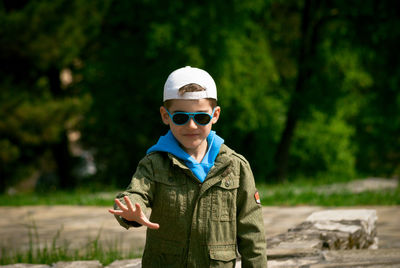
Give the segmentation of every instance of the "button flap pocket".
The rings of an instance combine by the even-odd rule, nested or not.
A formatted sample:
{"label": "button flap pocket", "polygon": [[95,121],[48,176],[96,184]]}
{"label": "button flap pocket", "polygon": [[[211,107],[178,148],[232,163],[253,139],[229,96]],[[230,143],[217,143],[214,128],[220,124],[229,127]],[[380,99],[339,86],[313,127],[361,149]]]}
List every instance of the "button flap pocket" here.
{"label": "button flap pocket", "polygon": [[171,172],[170,173],[162,174],[162,176],[155,176],[154,180],[157,182],[167,185],[172,186],[176,186],[183,185],[187,183],[187,178],[184,176],[180,174],[175,174]]}
{"label": "button flap pocket", "polygon": [[220,248],[218,249],[210,249],[210,257],[212,260],[228,262],[233,260],[237,258],[236,251],[232,248]]}
{"label": "button flap pocket", "polygon": [[219,184],[217,185],[221,188],[229,190],[238,188],[239,186],[239,179],[238,177],[234,177],[228,176],[224,178],[223,178]]}

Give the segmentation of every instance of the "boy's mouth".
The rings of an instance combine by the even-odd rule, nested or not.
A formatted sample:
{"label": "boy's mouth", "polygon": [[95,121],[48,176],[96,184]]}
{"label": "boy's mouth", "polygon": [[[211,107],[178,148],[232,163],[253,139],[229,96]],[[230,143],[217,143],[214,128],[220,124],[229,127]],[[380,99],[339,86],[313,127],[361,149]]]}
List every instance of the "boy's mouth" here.
{"label": "boy's mouth", "polygon": [[195,137],[199,135],[199,134],[192,133],[194,134],[188,133],[190,134],[183,134],[183,136],[188,137]]}

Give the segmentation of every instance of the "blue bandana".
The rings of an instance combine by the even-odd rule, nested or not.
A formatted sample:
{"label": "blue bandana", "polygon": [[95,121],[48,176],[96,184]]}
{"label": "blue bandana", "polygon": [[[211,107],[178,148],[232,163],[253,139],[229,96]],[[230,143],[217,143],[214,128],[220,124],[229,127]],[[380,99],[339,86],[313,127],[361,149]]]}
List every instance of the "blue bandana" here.
{"label": "blue bandana", "polygon": [[167,134],[160,137],[157,143],[149,149],[148,148],[147,154],[151,153],[156,151],[167,152],[172,154],[178,158],[183,160],[187,166],[193,173],[197,177],[200,182],[204,182],[205,179],[209,171],[214,164],[216,158],[219,152],[221,146],[225,141],[214,132],[216,131],[211,131],[207,138],[208,148],[206,153],[200,164],[199,162],[198,162],[181,148],[178,142],[170,130],[169,130]]}

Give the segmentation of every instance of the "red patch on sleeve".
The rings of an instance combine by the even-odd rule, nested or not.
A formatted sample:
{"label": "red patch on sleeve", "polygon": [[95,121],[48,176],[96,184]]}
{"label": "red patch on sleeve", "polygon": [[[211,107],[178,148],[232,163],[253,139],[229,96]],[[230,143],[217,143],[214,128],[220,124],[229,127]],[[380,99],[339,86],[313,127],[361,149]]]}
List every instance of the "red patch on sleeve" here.
{"label": "red patch on sleeve", "polygon": [[261,204],[259,193],[258,191],[257,191],[254,196],[255,198],[255,200],[257,204]]}

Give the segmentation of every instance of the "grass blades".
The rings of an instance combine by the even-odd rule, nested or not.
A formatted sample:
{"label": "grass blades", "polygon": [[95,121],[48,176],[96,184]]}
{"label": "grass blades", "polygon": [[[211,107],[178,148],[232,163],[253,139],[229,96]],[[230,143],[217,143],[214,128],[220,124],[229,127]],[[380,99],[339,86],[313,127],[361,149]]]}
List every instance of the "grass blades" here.
{"label": "grass blades", "polygon": [[67,241],[60,239],[63,226],[56,232],[51,241],[40,241],[36,225],[33,221],[32,225],[28,226],[28,232],[29,242],[26,250],[20,249],[12,249],[2,245],[0,252],[0,265],[4,265],[18,263],[43,264],[50,265],[57,262],[62,261],[91,260],[99,260],[103,265],[107,265],[116,260],[121,259],[126,259],[141,258],[141,250],[137,251],[123,249],[122,242],[116,239],[103,244],[100,241],[101,229],[94,239],[88,239],[88,242],[79,248],[71,248]]}
{"label": "grass blades", "polygon": [[389,205],[400,205],[400,187],[393,189],[389,189],[373,191],[365,191],[358,193],[354,193],[348,190],[339,188],[335,191],[326,191],[324,186],[299,183],[285,183],[287,184],[270,185],[262,184],[257,186],[261,199],[262,206],[298,206],[302,205],[319,206],[326,206],[330,207],[339,206],[356,206]]}
{"label": "grass blades", "polygon": [[[275,206],[282,205],[288,206],[303,205],[330,206],[352,206],[375,205],[400,205],[400,187],[381,190],[367,191],[363,191],[359,193],[353,193],[346,184],[355,182],[357,181],[340,181],[336,179],[322,178],[312,180],[308,179],[300,179],[289,182],[274,184],[266,184],[258,183],[257,186],[261,199],[263,205],[271,205]],[[79,189],[74,191],[54,191],[40,194],[34,193],[23,193],[11,195],[7,194],[0,194],[0,206],[50,205],[74,205],[97,206],[103,206],[112,207],[117,192],[123,189],[108,189],[108,191],[101,192],[90,189]]]}
{"label": "grass blades", "polygon": [[95,192],[88,190],[84,189],[80,189],[75,191],[58,191],[46,193],[42,193],[38,194],[33,192],[31,193],[25,193],[9,195],[10,194],[0,194],[0,206],[16,206],[39,205],[74,205],[97,206],[112,206],[117,192],[122,190],[118,190],[106,192]]}

